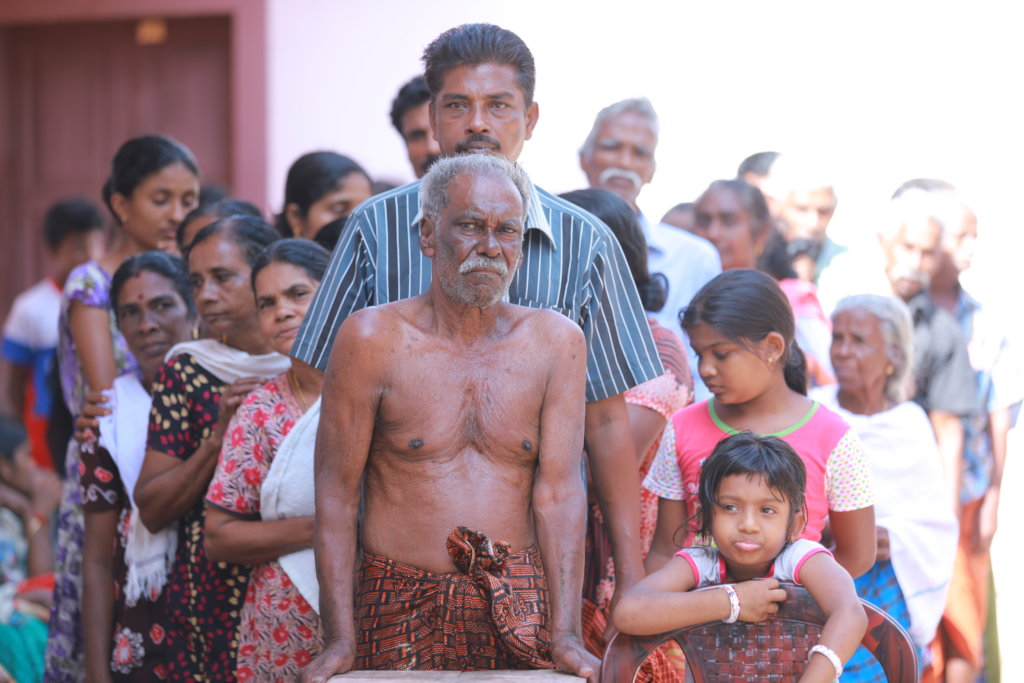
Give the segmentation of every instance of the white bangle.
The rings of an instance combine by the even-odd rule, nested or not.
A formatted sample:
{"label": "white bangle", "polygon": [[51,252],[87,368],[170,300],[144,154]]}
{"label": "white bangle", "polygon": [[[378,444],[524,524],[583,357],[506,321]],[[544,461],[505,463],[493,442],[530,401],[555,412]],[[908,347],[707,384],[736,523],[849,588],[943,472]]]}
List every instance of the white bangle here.
{"label": "white bangle", "polygon": [[730,615],[726,618],[722,619],[723,622],[729,624],[735,623],[738,619],[740,614],[741,608],[740,602],[735,588],[730,584],[720,584],[720,587],[727,593],[730,604]]}
{"label": "white bangle", "polygon": [[819,653],[827,658],[834,668],[835,672],[835,677],[837,680],[842,676],[843,670],[843,665],[839,657],[832,649],[820,643],[815,645],[810,649],[808,657],[809,662],[814,653]]}

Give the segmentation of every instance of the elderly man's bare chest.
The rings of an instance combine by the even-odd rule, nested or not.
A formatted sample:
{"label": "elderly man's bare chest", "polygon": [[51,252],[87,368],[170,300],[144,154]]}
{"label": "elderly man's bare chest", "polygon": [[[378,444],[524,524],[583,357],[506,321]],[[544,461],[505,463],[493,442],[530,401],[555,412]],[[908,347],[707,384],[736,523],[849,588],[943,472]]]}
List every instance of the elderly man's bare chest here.
{"label": "elderly man's bare chest", "polygon": [[530,341],[507,340],[503,343],[487,344],[472,348],[451,349],[442,344],[425,343],[393,366],[389,384],[382,398],[378,415],[378,436],[384,436],[396,450],[428,454],[438,449],[470,450],[494,453],[505,450],[535,455],[549,364]]}

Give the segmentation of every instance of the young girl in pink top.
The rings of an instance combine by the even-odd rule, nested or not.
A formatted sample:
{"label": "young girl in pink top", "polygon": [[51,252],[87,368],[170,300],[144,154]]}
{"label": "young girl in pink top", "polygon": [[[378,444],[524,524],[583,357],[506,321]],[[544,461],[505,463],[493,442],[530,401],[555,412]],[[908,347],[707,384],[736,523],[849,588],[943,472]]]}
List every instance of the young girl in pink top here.
{"label": "young girl in pink top", "polygon": [[668,424],[644,487],[659,496],[658,524],[647,562],[649,572],[662,567],[677,549],[693,544],[700,505],[698,498],[700,467],[721,439],[741,431],[779,437],[791,445],[805,464],[807,519],[801,537],[819,542],[827,523],[830,527],[835,560],[856,578],[873,565],[875,554],[875,527],[870,472],[860,441],[841,418],[806,396],[807,384],[804,356],[794,340],[795,324],[790,305],[775,280],[756,270],[733,269],[716,277],[700,289],[682,315],[682,324],[699,359],[699,373],[714,398],[690,406],[676,413]]}
{"label": "young girl in pink top", "polygon": [[[614,611],[615,625],[627,634],[654,634],[713,620],[758,622],[778,611],[778,603],[787,597],[778,581],[791,581],[805,586],[827,617],[819,642],[812,649],[800,682],[829,681],[840,678],[843,666],[857,647],[867,627],[867,618],[858,598],[851,577],[822,545],[799,537],[806,520],[804,492],[807,486],[804,463],[789,445],[780,439],[742,432],[722,440],[700,470],[699,536],[714,541],[715,547],[701,546],[680,550],[667,564],[628,590]],[[694,590],[717,586],[723,590]]]}

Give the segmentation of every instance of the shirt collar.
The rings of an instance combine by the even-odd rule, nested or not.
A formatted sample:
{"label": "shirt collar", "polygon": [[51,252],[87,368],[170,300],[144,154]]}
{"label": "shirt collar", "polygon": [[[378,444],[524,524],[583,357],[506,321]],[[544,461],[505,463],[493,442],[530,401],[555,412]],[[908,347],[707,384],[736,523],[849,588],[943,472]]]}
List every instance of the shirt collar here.
{"label": "shirt collar", "polygon": [[[531,181],[530,186],[530,194],[528,201],[526,220],[526,230],[536,229],[541,231],[549,240],[553,248],[557,248],[552,229],[545,212],[541,200],[540,195],[535,185]],[[422,212],[419,208],[411,224],[416,225],[422,220]]]}

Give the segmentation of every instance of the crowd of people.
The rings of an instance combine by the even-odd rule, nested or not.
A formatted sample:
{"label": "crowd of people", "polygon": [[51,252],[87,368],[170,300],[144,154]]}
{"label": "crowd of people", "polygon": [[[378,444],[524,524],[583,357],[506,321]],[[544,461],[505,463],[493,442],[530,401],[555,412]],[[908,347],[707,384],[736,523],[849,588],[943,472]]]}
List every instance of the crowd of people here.
{"label": "crowd of people", "polygon": [[[876,661],[858,645],[867,623],[858,597],[887,610],[912,636],[925,681],[974,681],[997,670],[985,632],[991,605],[989,549],[996,527],[1007,438],[1024,395],[1024,371],[999,319],[961,286],[977,233],[976,216],[954,186],[937,179],[912,179],[894,191],[890,213],[877,219],[878,252],[846,249],[827,233],[838,192],[801,159],[763,151],[658,220],[641,213],[637,198],[654,176],[660,121],[645,97],[617,101],[598,112],[578,156],[589,187],[557,196],[536,186],[516,161],[538,122],[533,57],[518,35],[489,24],[467,24],[442,33],[424,50],[424,74],[400,87],[390,113],[418,180],[398,188],[375,182],[357,161],[329,150],[304,153],[288,170],[281,213],[269,218],[255,205],[201,184],[200,164],[185,144],[160,134],[132,138],[116,150],[101,194],[115,229],[107,247],[104,216],[87,199],[60,200],[45,216],[43,234],[51,273],[15,300],[3,332],[13,416],[0,417],[0,681],[323,681],[351,669],[561,669],[596,681],[604,647],[616,631],[648,635],[707,620],[759,621],[778,610],[780,580],[804,584],[828,617],[801,681],[884,681]],[[683,680],[682,652],[665,645],[642,668],[643,680]]]}

